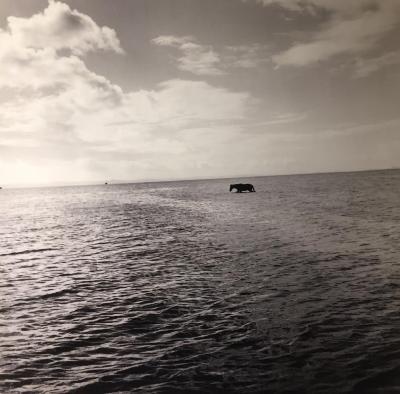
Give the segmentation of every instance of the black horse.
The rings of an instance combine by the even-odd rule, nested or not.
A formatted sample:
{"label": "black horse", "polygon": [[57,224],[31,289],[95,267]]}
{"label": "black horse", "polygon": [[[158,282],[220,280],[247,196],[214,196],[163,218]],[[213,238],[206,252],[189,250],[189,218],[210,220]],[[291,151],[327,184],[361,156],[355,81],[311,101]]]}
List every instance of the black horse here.
{"label": "black horse", "polygon": [[255,192],[254,186],[251,184],[231,184],[230,187],[230,192],[234,189],[236,189],[236,192],[239,193],[244,192],[242,191]]}

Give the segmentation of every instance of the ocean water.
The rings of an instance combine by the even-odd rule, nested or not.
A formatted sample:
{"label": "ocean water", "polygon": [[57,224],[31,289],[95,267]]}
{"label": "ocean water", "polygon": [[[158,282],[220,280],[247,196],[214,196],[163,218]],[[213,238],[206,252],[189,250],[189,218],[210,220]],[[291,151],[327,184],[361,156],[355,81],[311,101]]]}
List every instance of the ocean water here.
{"label": "ocean water", "polygon": [[229,193],[229,183],[240,180],[223,180],[25,189],[4,189],[0,191],[0,385],[1,393],[97,393],[114,392],[167,393],[400,393],[400,170],[371,172],[251,178],[242,181],[254,183],[256,193]]}

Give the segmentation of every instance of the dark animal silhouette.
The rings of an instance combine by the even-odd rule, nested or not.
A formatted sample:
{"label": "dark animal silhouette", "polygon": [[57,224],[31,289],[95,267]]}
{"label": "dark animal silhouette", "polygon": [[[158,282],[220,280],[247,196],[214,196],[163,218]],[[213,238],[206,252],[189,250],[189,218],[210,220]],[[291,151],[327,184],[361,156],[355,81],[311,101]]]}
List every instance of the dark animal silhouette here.
{"label": "dark animal silhouette", "polygon": [[239,193],[246,191],[251,192],[255,192],[255,189],[253,185],[251,184],[231,184],[230,187],[230,192],[234,189],[236,189],[236,192]]}

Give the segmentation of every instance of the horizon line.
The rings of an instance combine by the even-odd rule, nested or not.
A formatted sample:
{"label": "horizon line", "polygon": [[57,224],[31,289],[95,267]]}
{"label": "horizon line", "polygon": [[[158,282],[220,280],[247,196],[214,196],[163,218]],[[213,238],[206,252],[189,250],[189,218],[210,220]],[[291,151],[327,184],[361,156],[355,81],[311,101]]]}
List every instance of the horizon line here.
{"label": "horizon line", "polygon": [[38,184],[10,184],[0,185],[0,189],[17,189],[40,188],[63,187],[76,187],[109,185],[136,184],[157,183],[180,182],[216,180],[220,180],[236,178],[240,179],[247,178],[272,177],[287,176],[292,176],[328,174],[349,173],[367,172],[390,171],[400,170],[400,167],[392,167],[388,168],[361,169],[351,170],[325,171],[309,172],[287,173],[263,175],[247,175],[225,176],[190,178],[162,179],[132,180],[106,180],[102,181],[98,180],[77,182],[79,181],[64,182],[47,184],[36,183]]}

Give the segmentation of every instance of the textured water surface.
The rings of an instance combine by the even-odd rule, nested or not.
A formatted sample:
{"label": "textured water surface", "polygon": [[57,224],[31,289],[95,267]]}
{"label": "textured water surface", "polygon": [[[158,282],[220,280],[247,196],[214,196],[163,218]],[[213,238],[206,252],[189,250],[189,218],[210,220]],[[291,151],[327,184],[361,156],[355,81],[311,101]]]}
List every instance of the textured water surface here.
{"label": "textured water surface", "polygon": [[255,184],[256,193],[228,193],[229,183],[238,180],[221,180],[98,186],[0,190],[0,393],[92,393],[115,392],[182,393],[199,392],[278,393],[400,392],[400,171],[375,172],[255,178],[245,180]]}

